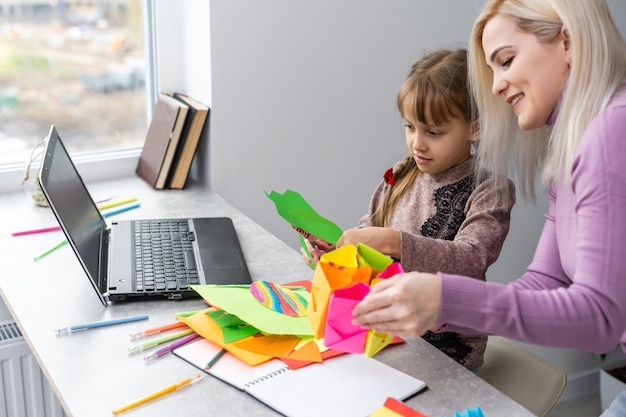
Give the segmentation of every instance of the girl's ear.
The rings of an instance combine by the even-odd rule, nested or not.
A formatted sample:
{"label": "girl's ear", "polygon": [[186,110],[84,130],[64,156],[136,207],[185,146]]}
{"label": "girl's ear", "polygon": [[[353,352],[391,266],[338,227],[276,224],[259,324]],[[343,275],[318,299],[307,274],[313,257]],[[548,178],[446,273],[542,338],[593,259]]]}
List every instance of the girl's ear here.
{"label": "girl's ear", "polygon": [[480,137],[480,124],[479,120],[474,120],[476,121],[471,122],[470,129],[470,134],[469,138],[470,142],[472,142],[477,141]]}

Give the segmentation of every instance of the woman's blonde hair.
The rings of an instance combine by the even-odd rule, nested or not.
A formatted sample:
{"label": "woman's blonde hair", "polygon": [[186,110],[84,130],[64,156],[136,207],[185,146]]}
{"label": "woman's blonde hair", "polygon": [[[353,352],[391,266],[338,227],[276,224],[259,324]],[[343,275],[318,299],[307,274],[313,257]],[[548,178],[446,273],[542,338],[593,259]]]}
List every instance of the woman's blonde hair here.
{"label": "woman's blonde hair", "polygon": [[[472,109],[471,96],[467,82],[467,50],[462,48],[456,49],[443,49],[427,53],[418,61],[413,64],[399,90],[397,97],[397,107],[403,119],[415,122],[438,125],[446,123],[452,118],[456,118],[470,122],[474,121]],[[408,156],[394,171],[395,186],[387,186],[384,194],[383,201],[373,216],[373,226],[385,227],[392,211],[400,198],[414,181],[419,174],[419,170],[412,156]]]}
{"label": "woman's blonde hair", "polygon": [[[537,170],[541,175],[541,185],[546,188],[555,181],[570,182],[572,164],[581,136],[590,122],[608,103],[625,76],[626,60],[626,44],[623,37],[613,22],[605,0],[489,0],[473,26],[469,48],[469,77],[477,108],[481,116],[480,120],[481,140],[477,150],[478,167],[493,173],[517,178],[524,194],[534,200]],[[485,26],[496,14],[513,18],[521,31],[535,35],[540,42],[551,42],[563,28],[567,31],[571,49],[570,75],[561,98],[558,114],[553,125],[527,131],[521,130],[512,109],[492,94],[493,73],[487,66],[482,41]]]}

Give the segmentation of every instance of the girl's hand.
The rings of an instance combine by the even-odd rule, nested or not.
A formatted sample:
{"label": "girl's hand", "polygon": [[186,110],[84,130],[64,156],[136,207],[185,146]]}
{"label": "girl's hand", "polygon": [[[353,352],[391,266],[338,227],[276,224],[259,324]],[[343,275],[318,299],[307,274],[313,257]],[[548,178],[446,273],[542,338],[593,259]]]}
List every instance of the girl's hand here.
{"label": "girl's hand", "polygon": [[306,246],[308,251],[311,255],[313,259],[311,260],[308,255],[304,248],[301,248],[301,254],[305,264],[309,266],[314,269],[321,256],[327,252],[333,250],[334,246],[327,243],[327,242],[317,239],[312,236],[309,237],[315,239],[312,243],[308,238],[303,240]]}
{"label": "girl's hand", "polygon": [[398,274],[380,282],[373,286],[371,291],[353,310],[353,323],[367,329],[403,337],[417,337],[435,328],[439,315],[441,300],[441,281],[438,275],[414,272]]}
{"label": "girl's hand", "polygon": [[385,227],[364,227],[362,228],[356,228],[345,230],[338,240],[336,246],[339,247],[350,244],[356,245],[361,243],[386,255],[390,256],[395,259],[400,259],[401,255],[401,236],[399,231]]}

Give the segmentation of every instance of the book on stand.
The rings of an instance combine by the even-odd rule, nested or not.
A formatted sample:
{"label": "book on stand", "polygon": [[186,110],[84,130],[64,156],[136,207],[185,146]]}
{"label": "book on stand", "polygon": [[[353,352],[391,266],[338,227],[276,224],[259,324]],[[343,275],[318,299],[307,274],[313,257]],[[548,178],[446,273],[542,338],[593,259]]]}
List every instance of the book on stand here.
{"label": "book on stand", "polygon": [[165,93],[160,93],[155,106],[150,124],[147,131],[144,143],[136,169],[136,174],[157,189],[165,188],[168,176],[173,163],[176,149],[182,134],[189,106]]}
{"label": "book on stand", "polygon": [[189,106],[189,110],[186,119],[185,125],[183,129],[182,138],[177,149],[175,160],[175,164],[172,168],[169,180],[169,188],[176,189],[183,189],[186,183],[190,170],[193,159],[197,151],[199,142],[208,118],[209,111],[209,107],[190,97],[181,93],[174,93],[172,97]]}

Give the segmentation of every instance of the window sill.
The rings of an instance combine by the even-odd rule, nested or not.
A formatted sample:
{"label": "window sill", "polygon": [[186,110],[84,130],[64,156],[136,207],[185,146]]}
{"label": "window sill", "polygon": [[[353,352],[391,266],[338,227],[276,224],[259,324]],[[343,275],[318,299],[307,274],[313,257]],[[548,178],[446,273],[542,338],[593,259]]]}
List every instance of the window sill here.
{"label": "window sill", "polygon": [[[72,155],[72,159],[85,183],[112,179],[130,176],[134,174],[141,151],[139,148],[124,150],[117,150],[94,153]],[[25,168],[24,164],[18,163],[7,164],[0,167],[0,194],[19,191]]]}

